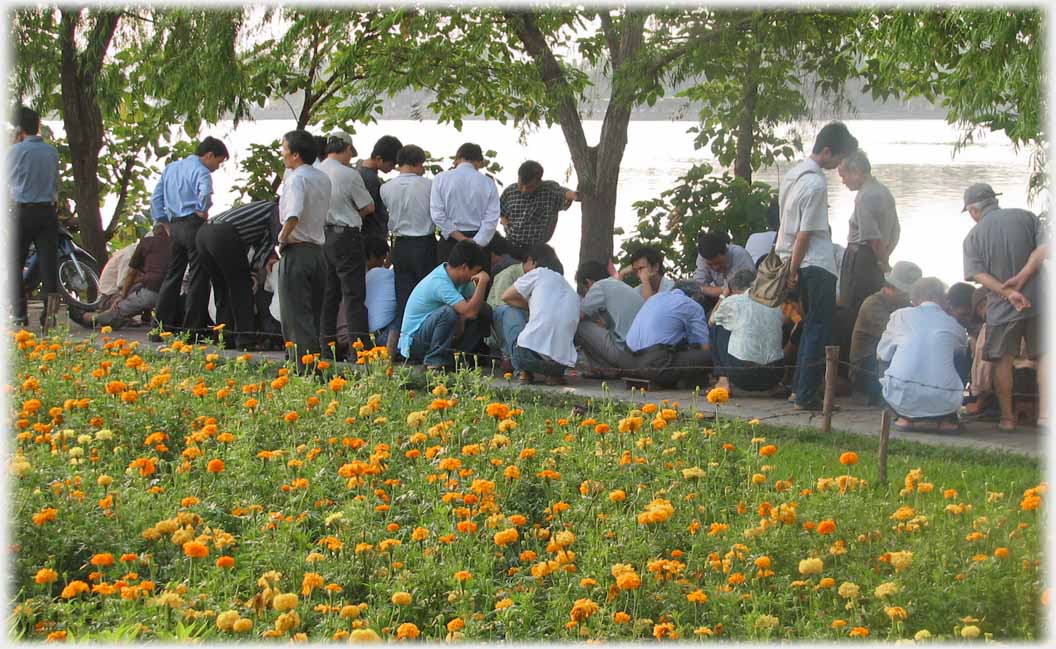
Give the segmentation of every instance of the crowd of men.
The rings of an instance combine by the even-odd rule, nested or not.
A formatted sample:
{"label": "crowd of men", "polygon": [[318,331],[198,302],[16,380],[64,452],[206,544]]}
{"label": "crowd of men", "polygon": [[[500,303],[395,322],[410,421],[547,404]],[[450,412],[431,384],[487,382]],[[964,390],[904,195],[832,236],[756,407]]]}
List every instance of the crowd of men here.
{"label": "crowd of men", "polygon": [[[1032,365],[1041,388],[1035,417],[1046,420],[1038,306],[1047,247],[1037,216],[1026,210],[1001,208],[991,186],[975,183],[964,192],[964,209],[976,223],[962,244],[966,280],[948,289],[908,260],[890,264],[901,235],[895,197],[873,173],[869,160],[843,122],[822,127],[808,156],[783,175],[765,231],[753,233],[742,246],[720,231],[701,232],[697,240],[697,270],[685,280],[668,276],[662,251],[646,245],[635,248],[626,267],[585,260],[575,272],[575,287],[565,280],[563,265],[549,242],[560,212],[580,197],[576,191],[544,179],[543,166],[529,160],[519,167],[517,181],[500,193],[477,144],[459,146],[452,168],[427,178],[425,150],[386,134],[355,166],[356,150],[347,132],[315,137],[303,130],[288,131],[280,144],[285,173],[277,202],[260,201],[212,215],[212,175],[230,155],[223,142],[207,136],[193,154],[166,167],[152,194],[153,235],[114,255],[120,270],[104,269],[106,301],[98,313],[70,313],[81,324],[120,326],[137,315],[151,320],[156,329],[208,337],[223,324],[225,344],[250,349],[261,331],[279,330],[294,361],[307,372],[316,358],[355,359],[355,349],[386,346],[390,357],[445,372],[459,360],[501,365],[523,382],[563,383],[570,368],[591,376],[636,378],[664,385],[714,385],[741,393],[786,394],[797,410],[821,409],[826,345],[839,344],[850,386],[896,411],[898,429],[956,430],[960,416],[980,416],[997,404],[1000,429],[1011,430],[1017,425],[1015,368]],[[30,241],[46,253],[54,225],[55,157],[38,134],[40,118],[23,108],[18,143],[11,149],[12,192],[23,255]],[[846,247],[832,242],[826,175],[834,169],[855,198]],[[756,294],[774,263],[784,268],[782,298],[774,304]],[[54,258],[45,260],[45,290],[54,291]],[[279,324],[268,313],[272,293],[277,297]],[[16,317],[25,318],[24,302],[16,302]],[[966,383],[972,396],[962,409]]]}

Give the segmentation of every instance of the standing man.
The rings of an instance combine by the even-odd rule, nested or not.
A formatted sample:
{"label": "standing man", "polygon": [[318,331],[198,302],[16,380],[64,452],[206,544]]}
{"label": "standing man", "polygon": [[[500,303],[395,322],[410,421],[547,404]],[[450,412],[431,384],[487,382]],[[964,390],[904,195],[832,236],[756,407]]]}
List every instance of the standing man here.
{"label": "standing man", "polygon": [[795,386],[795,407],[799,410],[821,410],[825,349],[832,336],[832,325],[835,307],[837,274],[827,210],[827,186],[824,170],[834,170],[846,156],[857,149],[857,141],[842,122],[830,122],[818,133],[811,155],[788,171],[781,181],[779,189],[781,220],[780,232],[775,244],[775,251],[783,261],[791,260],[788,280],[790,287],[797,288],[804,312],[803,329],[799,345]]}
{"label": "standing man", "polygon": [[379,172],[390,173],[397,164],[397,155],[402,146],[400,140],[390,135],[384,135],[376,142],[369,158],[360,160],[356,167],[360,174],[364,183],[372,198],[375,208],[373,213],[364,221],[362,231],[364,236],[376,236],[387,239],[389,234],[389,214],[380,195],[380,189],[383,183],[379,177]]}
{"label": "standing man", "polygon": [[553,236],[556,226],[559,212],[568,209],[573,201],[580,200],[578,192],[561,186],[556,181],[543,181],[543,168],[538,162],[529,160],[523,163],[518,170],[518,182],[506,188],[500,198],[501,220],[511,249],[510,254],[523,262],[528,250],[535,243],[547,243]]}
{"label": "standing man", "polygon": [[280,260],[278,266],[278,294],[283,338],[294,343],[289,352],[301,371],[306,370],[301,356],[320,352],[319,327],[326,273],[326,266],[322,249],[325,242],[324,228],[330,205],[331,183],[327,175],[311,166],[317,156],[315,140],[306,130],[295,130],[284,134],[281,153],[287,172],[284,177],[279,205],[281,229],[278,238],[280,246]]}
{"label": "standing man", "polygon": [[444,262],[457,242],[466,239],[472,239],[482,248],[489,244],[496,230],[500,215],[500,203],[495,181],[479,171],[485,165],[480,145],[465,142],[456,152],[454,168],[436,175],[431,192],[430,205],[431,217],[442,235],[438,247],[438,262]]}
{"label": "standing man", "polygon": [[963,242],[964,270],[965,279],[981,284],[989,290],[986,315],[987,336],[983,354],[984,360],[994,362],[994,382],[1001,413],[999,429],[1008,432],[1015,430],[1017,424],[1013,408],[1013,357],[1017,356],[1024,341],[1027,357],[1036,361],[1039,392],[1038,423],[1043,426],[1047,416],[1047,372],[1042,361],[1040,311],[1039,302],[1044,282],[1042,274],[1033,270],[1040,267],[1040,259],[1047,255],[1048,247],[1043,241],[1038,217],[1027,210],[1000,208],[995,193],[990,185],[978,182],[967,188],[964,194],[964,209],[976,223]]}
{"label": "standing man", "polygon": [[[152,194],[151,207],[153,220],[170,223],[171,253],[169,266],[159,292],[155,316],[156,323],[170,332],[179,327],[196,333],[205,328],[207,315],[209,291],[209,278],[201,272],[198,257],[196,238],[199,229],[206,221],[212,202],[213,190],[211,176],[229,156],[227,148],[221,140],[208,136],[198,145],[195,154],[166,166]],[[190,267],[190,285],[184,309],[180,310],[180,291],[185,271]]]}
{"label": "standing man", "polygon": [[387,182],[380,189],[381,203],[389,214],[389,227],[394,239],[391,256],[395,280],[396,302],[395,331],[390,330],[386,345],[391,359],[396,358],[400,327],[407,302],[414,287],[436,267],[437,252],[435,226],[430,215],[430,198],[433,182],[424,176],[425,152],[420,146],[410,144],[402,147],[397,154],[398,176]]}
{"label": "standing man", "polygon": [[346,306],[346,323],[349,341],[359,341],[369,347],[370,341],[366,301],[366,263],[364,255],[362,230],[365,218],[377,211],[377,205],[365,186],[362,175],[350,166],[354,149],[350,135],[340,131],[331,134],[326,140],[325,159],[318,167],[330,180],[331,186],[329,209],[326,217],[324,253],[326,264],[326,274],[321,321],[322,345],[326,348],[333,344],[336,360],[356,357],[339,343],[337,336],[337,319],[342,300]]}
{"label": "standing man", "polygon": [[30,242],[35,245],[40,264],[46,309],[41,314],[42,327],[49,315],[46,311],[47,296],[56,293],[57,239],[58,222],[56,204],[58,190],[59,158],[56,149],[39,135],[40,116],[29,107],[19,106],[13,117],[13,124],[17,130],[14,145],[9,149],[7,159],[11,200],[14,213],[12,219],[15,240],[19,246],[13,277],[15,284],[15,322],[23,327],[28,324],[26,289],[21,281]]}

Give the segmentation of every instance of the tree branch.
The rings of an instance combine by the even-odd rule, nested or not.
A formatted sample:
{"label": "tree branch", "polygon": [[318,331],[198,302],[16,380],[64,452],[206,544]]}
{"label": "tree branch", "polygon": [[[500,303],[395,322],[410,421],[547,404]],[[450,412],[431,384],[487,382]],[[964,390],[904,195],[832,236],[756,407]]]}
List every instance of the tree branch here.
{"label": "tree branch", "polygon": [[104,232],[105,240],[109,241],[115,233],[125,209],[129,191],[129,187],[135,162],[135,157],[129,156],[125,161],[120,173],[119,187],[120,187],[117,204],[116,204],[110,220]]}

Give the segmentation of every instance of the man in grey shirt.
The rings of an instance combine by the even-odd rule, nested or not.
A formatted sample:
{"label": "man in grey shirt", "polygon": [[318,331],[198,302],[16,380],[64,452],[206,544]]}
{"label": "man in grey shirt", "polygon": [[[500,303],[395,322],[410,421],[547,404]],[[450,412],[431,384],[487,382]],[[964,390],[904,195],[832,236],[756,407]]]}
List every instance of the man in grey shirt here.
{"label": "man in grey shirt", "polygon": [[697,263],[694,279],[702,285],[702,292],[709,300],[709,306],[705,306],[709,313],[717,300],[726,293],[729,279],[738,272],[744,270],[755,271],[755,261],[745,248],[731,243],[729,238],[724,232],[702,232],[698,235],[697,244],[698,248]]}
{"label": "man in grey shirt", "polygon": [[977,182],[966,189],[964,196],[964,208],[976,223],[963,242],[964,271],[965,279],[979,283],[990,290],[986,315],[988,335],[983,353],[984,359],[994,363],[994,382],[1001,412],[999,430],[1012,431],[1017,427],[1012,400],[1013,380],[1013,357],[1018,355],[1024,342],[1028,358],[1038,361],[1039,412],[1038,423],[1043,424],[1047,415],[1046,378],[1041,357],[1040,299],[1044,280],[1040,272],[1041,262],[1047,254],[1048,246],[1043,240],[1039,218],[1028,210],[1000,208],[995,193],[990,185]]}
{"label": "man in grey shirt", "polygon": [[619,279],[610,277],[604,264],[596,261],[587,261],[581,264],[576,274],[577,288],[583,297],[580,304],[581,320],[576,333],[576,342],[582,348],[587,361],[598,375],[607,376],[606,371],[615,376],[614,368],[629,367],[633,357],[626,344],[626,337],[635,317],[645,301],[640,292]]}

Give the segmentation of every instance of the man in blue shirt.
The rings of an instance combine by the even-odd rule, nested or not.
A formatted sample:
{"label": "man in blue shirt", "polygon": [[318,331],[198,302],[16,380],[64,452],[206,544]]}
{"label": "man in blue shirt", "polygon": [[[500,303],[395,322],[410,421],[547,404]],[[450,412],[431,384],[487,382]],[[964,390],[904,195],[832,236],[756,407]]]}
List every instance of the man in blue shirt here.
{"label": "man in blue shirt", "polygon": [[[197,333],[205,328],[210,288],[209,277],[200,270],[196,240],[198,230],[207,220],[213,191],[211,176],[229,156],[227,149],[223,142],[210,136],[199,144],[195,154],[166,166],[152,194],[151,209],[154,221],[170,222],[171,244],[170,263],[160,290],[155,311],[155,322],[169,332],[179,327]],[[180,291],[185,271],[190,268],[190,285],[184,306],[180,307]]]}
{"label": "man in blue shirt", "polygon": [[645,302],[634,319],[626,338],[627,348],[635,355],[627,374],[647,379],[661,385],[675,386],[680,379],[695,380],[695,386],[705,385],[704,379],[711,365],[710,340],[706,314],[701,303],[704,297],[698,282],[691,280],[677,282],[672,290],[654,295]]}
{"label": "man in blue shirt", "polygon": [[[59,161],[57,150],[39,136],[40,118],[35,111],[23,106],[16,110],[12,123],[17,129],[14,145],[8,151],[9,180],[15,239],[19,247],[13,277],[17,283],[15,289],[15,320],[24,327],[28,322],[25,288],[22,283],[22,272],[31,242],[37,251],[45,294],[56,293],[57,237],[58,222],[55,202],[57,196]],[[41,320],[42,326],[47,314],[42,311]]]}

